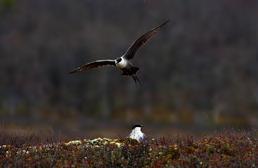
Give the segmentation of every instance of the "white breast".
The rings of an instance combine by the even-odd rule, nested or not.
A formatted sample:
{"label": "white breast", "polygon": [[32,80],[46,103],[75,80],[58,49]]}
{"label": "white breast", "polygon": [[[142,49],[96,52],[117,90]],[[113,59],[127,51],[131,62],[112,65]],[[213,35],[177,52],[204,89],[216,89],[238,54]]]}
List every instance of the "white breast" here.
{"label": "white breast", "polygon": [[121,69],[126,67],[128,63],[127,60],[126,61],[123,57],[122,60],[118,63],[115,65],[119,68],[121,68]]}
{"label": "white breast", "polygon": [[144,132],[143,134],[140,128],[136,128],[133,130],[132,131],[129,136],[131,139],[134,139],[140,142],[141,141],[143,140],[145,135],[144,136]]}

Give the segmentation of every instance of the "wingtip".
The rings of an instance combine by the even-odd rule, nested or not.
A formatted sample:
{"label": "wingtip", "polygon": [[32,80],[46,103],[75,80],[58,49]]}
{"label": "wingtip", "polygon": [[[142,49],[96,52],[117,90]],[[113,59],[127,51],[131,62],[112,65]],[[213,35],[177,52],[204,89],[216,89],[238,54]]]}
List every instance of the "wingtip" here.
{"label": "wingtip", "polygon": [[170,22],[170,19],[168,19],[159,26],[163,26]]}
{"label": "wingtip", "polygon": [[170,22],[170,19],[168,19],[164,22],[166,23]]}
{"label": "wingtip", "polygon": [[73,74],[79,71],[77,70],[79,69],[75,69],[71,71],[70,70],[69,74]]}

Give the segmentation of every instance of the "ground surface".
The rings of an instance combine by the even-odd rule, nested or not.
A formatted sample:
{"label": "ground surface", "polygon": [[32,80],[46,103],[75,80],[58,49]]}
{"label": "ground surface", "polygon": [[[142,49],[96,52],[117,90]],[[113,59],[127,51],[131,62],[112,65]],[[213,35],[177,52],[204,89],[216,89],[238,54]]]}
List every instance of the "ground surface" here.
{"label": "ground surface", "polygon": [[199,138],[189,137],[176,137],[169,139],[165,138],[149,139],[144,142],[140,143],[136,141],[128,139],[117,139],[99,138],[90,140],[84,139],[69,141],[67,140],[54,143],[47,143],[30,145],[26,143],[22,144],[9,143],[13,145],[0,145],[0,166],[3,167],[85,167],[135,167],[133,168],[142,167],[216,167],[258,167],[258,149],[257,132],[253,133],[233,132],[224,132]]}

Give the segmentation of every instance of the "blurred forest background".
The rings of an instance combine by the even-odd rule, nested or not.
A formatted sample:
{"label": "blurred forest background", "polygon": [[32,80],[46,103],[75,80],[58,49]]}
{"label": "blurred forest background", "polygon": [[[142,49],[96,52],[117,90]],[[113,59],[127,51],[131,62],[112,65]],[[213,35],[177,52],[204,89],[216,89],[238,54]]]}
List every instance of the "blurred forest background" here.
{"label": "blurred forest background", "polygon": [[[153,126],[172,129],[185,128],[200,130],[205,130],[229,127],[251,129],[258,128],[258,0],[252,0],[144,0],[79,0],[75,1],[67,0],[0,0],[0,112],[1,130],[30,130],[59,131],[67,133],[83,132],[86,134],[93,130],[97,131],[99,136],[104,128],[123,128],[128,131],[129,125],[140,123],[147,125],[147,129]],[[172,21],[158,35],[137,53],[135,64],[141,67],[139,75],[143,83],[142,87],[135,85],[132,79],[120,76],[120,72],[110,67],[90,71],[82,74],[70,75],[68,72],[79,65],[96,59],[109,58],[115,58],[123,54],[132,42],[143,33],[168,19]]]}

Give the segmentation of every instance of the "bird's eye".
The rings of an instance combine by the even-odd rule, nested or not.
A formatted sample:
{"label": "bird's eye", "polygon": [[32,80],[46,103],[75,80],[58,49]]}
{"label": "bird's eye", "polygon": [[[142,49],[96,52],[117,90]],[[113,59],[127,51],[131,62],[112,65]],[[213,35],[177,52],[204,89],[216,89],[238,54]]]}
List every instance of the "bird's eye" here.
{"label": "bird's eye", "polygon": [[119,62],[123,59],[119,58],[118,57],[117,62]]}

